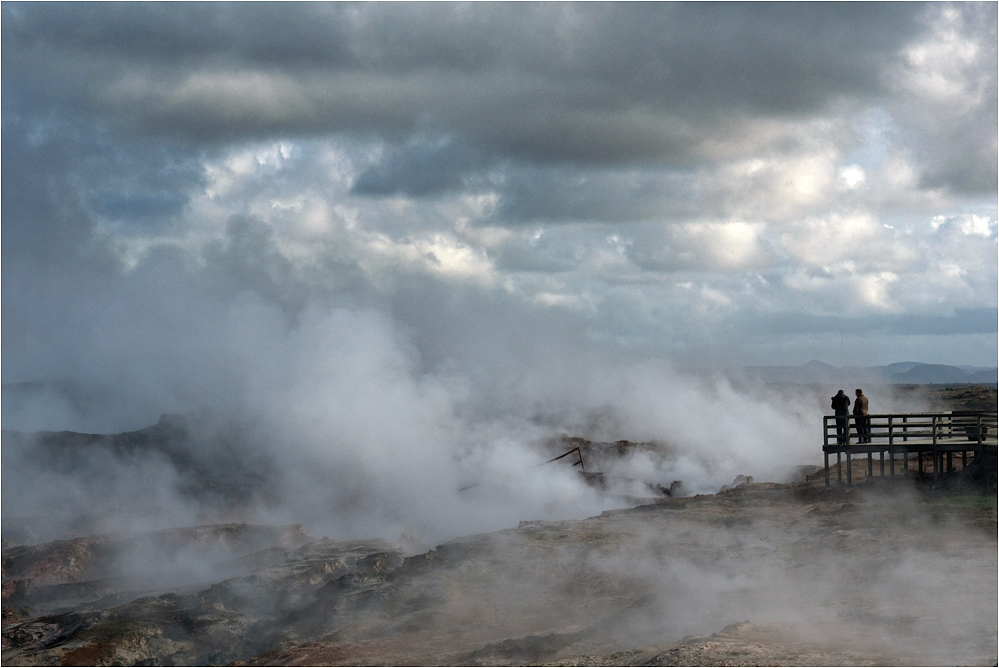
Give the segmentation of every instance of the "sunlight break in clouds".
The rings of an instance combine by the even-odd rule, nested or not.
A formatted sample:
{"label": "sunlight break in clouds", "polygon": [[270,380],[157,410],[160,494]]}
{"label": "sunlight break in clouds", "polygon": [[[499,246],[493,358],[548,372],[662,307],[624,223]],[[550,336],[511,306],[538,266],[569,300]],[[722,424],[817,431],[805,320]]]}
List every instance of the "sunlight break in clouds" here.
{"label": "sunlight break in clouds", "polygon": [[845,167],[840,170],[840,177],[848,189],[853,189],[862,185],[866,179],[866,175],[864,169],[859,165],[853,164]]}

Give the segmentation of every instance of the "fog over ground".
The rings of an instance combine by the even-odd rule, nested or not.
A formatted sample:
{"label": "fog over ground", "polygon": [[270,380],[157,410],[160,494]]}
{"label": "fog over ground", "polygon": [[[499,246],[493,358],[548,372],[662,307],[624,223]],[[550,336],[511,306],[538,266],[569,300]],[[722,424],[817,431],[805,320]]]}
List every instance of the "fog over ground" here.
{"label": "fog over ground", "polygon": [[[2,413],[4,429],[110,433],[146,428],[164,414],[210,409],[257,425],[244,453],[280,482],[281,498],[242,508],[247,520],[314,521],[344,535],[408,532],[434,538],[545,516],[586,516],[606,504],[560,468],[539,477],[521,473],[541,461],[534,444],[551,435],[667,442],[679,449],[666,471],[629,462],[633,476],[667,484],[681,478],[697,492],[786,463],[815,461],[826,396],[773,395],[678,372],[675,368],[802,363],[814,358],[843,367],[904,361],[995,366],[997,353],[996,4],[936,4],[288,4],[8,3],[2,5],[2,379],[31,389]],[[4,504],[44,507],[54,490],[77,493],[78,505],[163,493],[142,517],[143,526],[202,521],[205,513],[177,492],[177,472],[165,461],[119,459],[101,468],[39,471],[20,452],[4,449]],[[459,499],[458,488],[483,480],[498,482]]]}

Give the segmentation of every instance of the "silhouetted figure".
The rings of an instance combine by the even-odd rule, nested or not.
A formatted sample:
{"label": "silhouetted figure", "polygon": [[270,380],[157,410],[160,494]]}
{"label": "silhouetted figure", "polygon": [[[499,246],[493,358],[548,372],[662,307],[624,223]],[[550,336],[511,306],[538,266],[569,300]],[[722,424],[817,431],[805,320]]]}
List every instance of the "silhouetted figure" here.
{"label": "silhouetted figure", "polygon": [[851,402],[849,398],[841,388],[836,395],[832,397],[831,406],[836,414],[837,444],[843,445],[848,443],[849,429],[849,409]]}
{"label": "silhouetted figure", "polygon": [[854,413],[855,427],[858,438],[858,443],[870,443],[870,419],[868,415],[868,409],[869,405],[868,398],[864,395],[862,390],[858,388],[855,391],[856,398],[854,402],[853,415]]}

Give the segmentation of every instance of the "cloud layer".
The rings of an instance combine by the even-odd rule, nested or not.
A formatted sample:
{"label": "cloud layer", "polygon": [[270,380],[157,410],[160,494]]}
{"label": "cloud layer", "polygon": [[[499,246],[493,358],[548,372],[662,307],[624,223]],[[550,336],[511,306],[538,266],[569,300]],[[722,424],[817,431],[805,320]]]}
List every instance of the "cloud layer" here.
{"label": "cloud layer", "polygon": [[[735,4],[301,4],[7,3],[2,6],[3,143],[2,330],[4,382],[70,382],[85,389],[85,407],[47,393],[4,420],[5,427],[112,431],[145,427],[161,413],[207,407],[266,416],[280,426],[311,425],[300,441],[305,454],[335,438],[368,454],[397,443],[400,472],[427,466],[457,483],[475,467],[451,469],[456,450],[511,453],[544,433],[575,427],[599,438],[651,439],[679,430],[692,442],[711,442],[676,416],[686,409],[674,367],[825,362],[848,367],[906,360],[987,366],[996,365],[997,220],[996,7],[993,3]],[[753,397],[723,402],[725,385],[697,390],[700,403],[767,415],[766,401]],[[783,425],[791,442],[811,417]],[[750,473],[701,463],[691,470]]]}

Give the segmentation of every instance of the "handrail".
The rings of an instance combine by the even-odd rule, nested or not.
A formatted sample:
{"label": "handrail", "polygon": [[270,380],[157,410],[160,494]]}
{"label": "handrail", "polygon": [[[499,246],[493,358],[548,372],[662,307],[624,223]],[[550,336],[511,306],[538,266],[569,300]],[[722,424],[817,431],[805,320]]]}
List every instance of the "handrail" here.
{"label": "handrail", "polygon": [[[999,413],[990,411],[971,411],[957,410],[944,412],[873,414],[866,415],[865,442],[851,441],[851,432],[858,428],[858,415],[823,415],[823,449],[825,464],[825,485],[830,486],[830,456],[834,454],[837,479],[842,483],[842,456],[846,455],[846,485],[852,484],[852,457],[858,454],[867,454],[868,477],[873,475],[873,455],[880,453],[882,477],[884,473],[885,455],[889,454],[891,475],[895,476],[895,457],[903,454],[903,467],[908,470],[908,455],[918,453],[919,474],[924,475],[924,455],[931,454],[933,458],[934,485],[942,467],[951,470],[951,457],[959,452],[966,467],[969,454],[977,458],[982,456],[986,449],[999,447]],[[839,440],[838,427],[845,418],[848,426],[844,441]],[[836,446],[830,438],[836,435]],[[861,434],[855,433],[854,438],[859,439]]]}
{"label": "handrail", "polygon": [[[869,422],[870,438],[879,440],[878,444],[871,442],[870,446],[882,445],[891,446],[901,443],[915,445],[917,441],[924,441],[928,444],[949,446],[959,443],[974,444],[979,447],[984,444],[993,444],[999,442],[999,413],[986,411],[948,411],[944,412],[873,414],[865,416]],[[851,437],[856,438],[856,434],[848,434],[847,442],[842,444],[831,439],[836,433],[836,421],[847,417],[851,433],[856,427],[856,415],[823,416],[823,448],[829,449],[835,441],[838,447],[858,444],[850,444]],[[901,417],[901,423],[895,419]]]}

